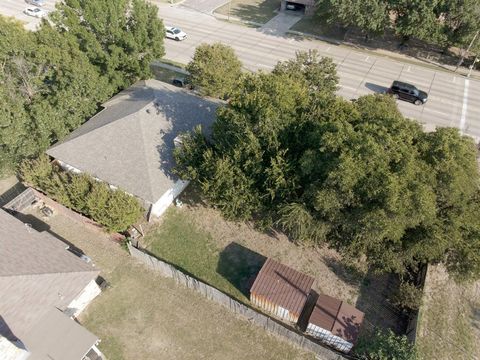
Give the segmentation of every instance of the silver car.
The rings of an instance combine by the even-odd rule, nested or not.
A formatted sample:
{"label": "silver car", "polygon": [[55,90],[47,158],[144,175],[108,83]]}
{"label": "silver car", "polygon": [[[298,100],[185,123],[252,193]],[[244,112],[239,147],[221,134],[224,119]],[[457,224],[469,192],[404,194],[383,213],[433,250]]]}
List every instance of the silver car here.
{"label": "silver car", "polygon": [[26,2],[27,3],[38,7],[42,7],[46,4],[45,0],[25,0]]}

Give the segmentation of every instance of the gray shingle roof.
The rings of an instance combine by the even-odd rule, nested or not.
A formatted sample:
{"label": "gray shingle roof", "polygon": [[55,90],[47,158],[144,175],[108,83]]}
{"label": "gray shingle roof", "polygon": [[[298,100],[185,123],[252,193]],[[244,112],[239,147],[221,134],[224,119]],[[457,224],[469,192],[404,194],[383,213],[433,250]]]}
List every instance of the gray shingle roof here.
{"label": "gray shingle roof", "polygon": [[190,131],[197,125],[201,125],[205,129],[209,129],[215,118],[215,112],[220,102],[201,98],[187,91],[156,80],[139,81],[104,104],[104,109],[71,134],[62,142],[55,145],[47,151],[49,155],[138,197],[153,204],[179,179],[172,173],[173,163],[174,138],[183,132]]}
{"label": "gray shingle roof", "polygon": [[14,337],[22,339],[47,311],[55,307],[63,311],[74,298],[85,288],[87,284],[98,276],[99,270],[86,263],[76,256],[65,249],[66,245],[48,233],[44,232],[40,233],[33,229],[26,226],[22,222],[0,208],[0,334],[11,338]]}

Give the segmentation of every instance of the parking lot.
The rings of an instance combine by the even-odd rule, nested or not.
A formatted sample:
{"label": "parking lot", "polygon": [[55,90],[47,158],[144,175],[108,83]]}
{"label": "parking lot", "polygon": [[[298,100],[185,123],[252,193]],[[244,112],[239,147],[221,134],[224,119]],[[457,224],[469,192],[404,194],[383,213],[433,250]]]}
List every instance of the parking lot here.
{"label": "parking lot", "polygon": [[[1,0],[0,5],[0,13],[4,16],[9,16],[14,17],[24,23],[26,28],[30,30],[34,30],[40,22],[40,19],[25,14],[24,11],[27,7],[31,7],[35,5],[28,4],[25,0]],[[55,0],[45,0],[45,4],[42,8],[43,10],[50,11],[54,10],[55,4]]]}

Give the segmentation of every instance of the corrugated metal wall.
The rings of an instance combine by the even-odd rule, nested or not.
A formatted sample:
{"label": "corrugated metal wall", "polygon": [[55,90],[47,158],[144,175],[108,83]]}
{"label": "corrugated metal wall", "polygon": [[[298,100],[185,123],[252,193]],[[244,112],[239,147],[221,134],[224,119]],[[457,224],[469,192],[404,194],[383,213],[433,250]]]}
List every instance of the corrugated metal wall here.
{"label": "corrugated metal wall", "polygon": [[272,302],[265,299],[264,297],[258,296],[252,293],[250,296],[250,299],[253,304],[259,308],[264,310],[269,313],[283,320],[294,323],[298,323],[299,314],[294,314],[290,312],[286,309]]}
{"label": "corrugated metal wall", "polygon": [[341,338],[333,334],[329,331],[313,324],[309,323],[306,330],[306,333],[311,336],[318,339],[327,344],[343,352],[347,353],[353,348],[353,344],[348,342]]}

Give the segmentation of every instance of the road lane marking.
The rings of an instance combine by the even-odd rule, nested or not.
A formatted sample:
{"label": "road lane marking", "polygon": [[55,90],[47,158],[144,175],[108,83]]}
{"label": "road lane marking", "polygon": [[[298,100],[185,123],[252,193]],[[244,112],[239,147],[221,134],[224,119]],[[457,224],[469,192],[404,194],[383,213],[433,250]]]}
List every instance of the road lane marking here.
{"label": "road lane marking", "polygon": [[331,48],[330,45],[328,48],[327,46],[326,52],[329,52]]}
{"label": "road lane marking", "polygon": [[369,56],[367,56],[365,60],[367,63],[369,59]]}
{"label": "road lane marking", "polygon": [[466,117],[468,105],[468,97],[469,83],[469,79],[465,79],[464,91],[463,100],[462,112],[459,126],[460,132],[463,135],[465,128],[466,121]]}

